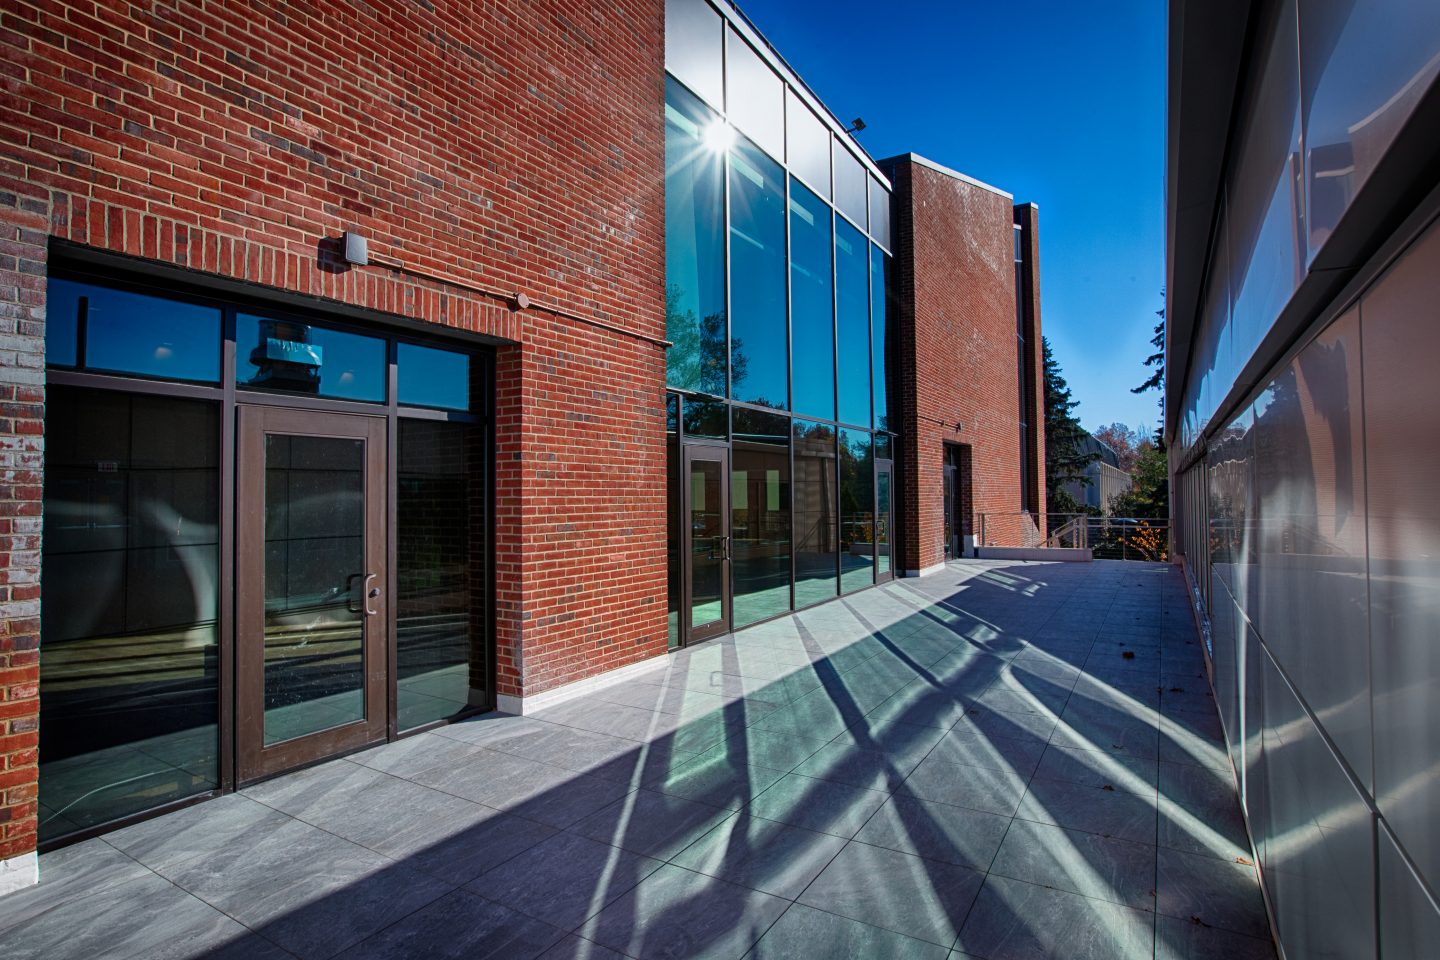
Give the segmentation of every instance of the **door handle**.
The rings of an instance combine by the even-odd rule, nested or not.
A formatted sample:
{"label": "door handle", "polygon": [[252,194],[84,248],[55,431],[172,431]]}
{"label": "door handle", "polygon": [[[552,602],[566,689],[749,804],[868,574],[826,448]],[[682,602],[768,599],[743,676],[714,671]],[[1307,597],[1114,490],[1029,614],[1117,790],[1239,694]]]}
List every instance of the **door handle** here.
{"label": "door handle", "polygon": [[731,561],[731,539],[728,535],[721,538],[722,544],[722,560],[727,561]]}
{"label": "door handle", "polygon": [[364,613],[368,616],[375,616],[378,611],[372,608],[370,601],[380,596],[380,589],[377,587],[370,587],[371,582],[376,579],[378,575],[374,573],[365,574],[364,587],[365,592],[364,607]]}

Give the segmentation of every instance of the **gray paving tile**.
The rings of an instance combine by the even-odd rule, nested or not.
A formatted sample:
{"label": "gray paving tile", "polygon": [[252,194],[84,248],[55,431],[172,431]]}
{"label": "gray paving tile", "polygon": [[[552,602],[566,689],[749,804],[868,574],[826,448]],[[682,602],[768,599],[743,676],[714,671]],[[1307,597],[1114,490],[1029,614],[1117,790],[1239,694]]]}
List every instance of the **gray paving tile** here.
{"label": "gray paving tile", "polygon": [[1210,927],[1193,919],[1183,919],[1161,916],[1157,920],[1155,960],[1275,960],[1276,953],[1273,941],[1268,938],[1253,938]]}
{"label": "gray paving tile", "polygon": [[799,902],[910,937],[949,947],[968,914],[984,875],[981,871],[853,841],[848,844],[801,896]]}
{"label": "gray paving tile", "polygon": [[329,957],[446,894],[451,885],[406,867],[365,848],[293,819],[264,838],[239,837],[205,856],[157,871],[179,886],[302,958]]}
{"label": "gray paving tile", "polygon": [[1049,741],[1056,728],[1056,722],[1053,717],[1026,712],[1011,712],[978,707],[967,711],[961,723],[974,728],[987,737],[1001,737],[1009,739],[1031,740],[1043,743]]}
{"label": "gray paving tile", "polygon": [[762,936],[789,906],[789,901],[668,864],[655,872],[576,931],[579,935],[637,958],[733,958],[741,956]]}
{"label": "gray paving tile", "polygon": [[61,908],[75,900],[91,896],[107,888],[152,875],[150,869],[98,838],[84,841],[41,856],[39,860],[39,882],[33,886],[10,892],[0,897],[0,932],[16,926],[40,914]]}
{"label": "gray paving tile", "polygon": [[290,824],[290,817],[240,794],[231,794],[107,834],[105,841],[154,870],[163,872],[188,861],[213,854],[238,840],[259,842]]}
{"label": "gray paving tile", "polygon": [[1070,783],[1036,778],[1032,780],[1017,813],[1020,818],[1153,845],[1156,837],[1156,807],[1153,799],[1118,790],[1109,790]]}
{"label": "gray paving tile", "polygon": [[594,942],[575,935],[570,935],[558,942],[542,955],[541,960],[628,960],[625,955]]}
{"label": "gray paving tile", "polygon": [[993,875],[987,877],[955,945],[962,953],[991,960],[1128,960],[1148,960],[1153,956],[1154,914],[1070,893]]}
{"label": "gray paving tile", "polygon": [[439,960],[512,960],[525,960],[539,956],[564,936],[564,931],[534,918],[523,915],[465,890],[456,890],[402,919],[340,955],[343,960],[406,960],[417,957]]}
{"label": "gray paving tile", "polygon": [[588,774],[580,774],[552,765],[508,754],[489,751],[459,767],[433,767],[417,775],[414,781],[435,789],[559,828],[564,828],[612,802],[629,791],[628,785]]}
{"label": "gray paving tile", "polygon": [[848,839],[856,834],[870,817],[887,800],[887,794],[845,784],[790,774],[778,781],[748,805],[747,810],[756,816]]}
{"label": "gray paving tile", "polygon": [[899,789],[897,793],[917,799],[948,803],[1005,816],[1014,816],[1026,789],[1026,778],[1012,770],[950,763],[930,757],[922,762]]}
{"label": "gray paving tile", "polygon": [[[0,955],[15,960],[89,960],[99,957],[144,960],[185,960],[204,957],[267,960],[282,960],[290,955],[218,910],[147,870],[121,883],[111,883],[86,896],[59,899],[44,910],[0,931]],[[0,917],[9,913],[8,900],[0,902]]]}
{"label": "gray paving tile", "polygon": [[773,769],[719,752],[713,749],[706,754],[649,779],[642,784],[648,789],[729,809],[738,809],[785,775],[785,771]]}
{"label": "gray paving tile", "polygon": [[831,742],[796,767],[795,772],[803,775],[881,791],[891,791],[902,783],[919,762],[918,758],[869,750],[852,744]]}
{"label": "gray paving tile", "polygon": [[663,863],[571,832],[557,834],[478,877],[468,886],[469,891],[566,930],[572,930],[659,868]]}
{"label": "gray paving tile", "polygon": [[802,957],[850,958],[884,958],[896,960],[945,960],[949,951],[941,946],[799,904],[793,904],[746,956],[747,960],[792,960]]}
{"label": "gray paving tile", "polygon": [[1017,819],[1013,822],[990,868],[992,874],[1024,881],[1145,910],[1154,910],[1156,851],[1153,845],[1102,837],[1095,834]]}
{"label": "gray paving tile", "polygon": [[584,836],[649,857],[667,859],[679,852],[726,818],[734,815],[734,811],[641,788],[575,824],[572,830]]}
{"label": "gray paving tile", "polygon": [[846,840],[742,813],[724,821],[671,859],[673,863],[691,870],[787,899],[795,899],[844,846]]}
{"label": "gray paving tile", "polygon": [[464,728],[464,723],[443,728],[443,732],[430,732],[383,745],[352,755],[347,760],[400,777],[409,778],[431,767],[460,764],[481,750],[481,745],[449,736],[450,732]]}
{"label": "gray paving tile", "polygon": [[771,733],[754,727],[748,727],[735,733],[698,756],[707,758],[726,757],[782,771],[788,773],[826,744],[825,740]]}
{"label": "gray paving tile", "polygon": [[1018,739],[986,735],[971,724],[961,723],[943,734],[925,759],[1012,771],[1018,776],[1026,779],[1033,774],[1046,750],[1046,744],[1034,739]]}
{"label": "gray paving tile", "polygon": [[1124,791],[1145,795],[1154,793],[1157,779],[1157,761],[1151,758],[1135,757],[1124,754],[1084,749],[1052,742],[1047,747],[1035,772],[1035,777],[1069,782],[1095,787],[1111,786]]}
{"label": "gray paving tile", "polygon": [[1228,772],[1215,768],[1186,764],[1160,763],[1159,768],[1159,845],[1194,853],[1204,854],[1226,860],[1250,856],[1249,840],[1235,788]]}
{"label": "gray paving tile", "polygon": [[923,857],[982,870],[988,869],[1011,822],[1008,818],[945,803],[930,802],[896,795],[875,813],[855,837],[857,841]]}
{"label": "gray paving tile", "polygon": [[1157,866],[1157,910],[1164,915],[1186,920],[1194,918],[1210,927],[1254,937],[1267,937],[1269,930],[1254,867],[1162,847],[1159,851]]}
{"label": "gray paving tile", "polygon": [[867,750],[886,753],[918,764],[945,733],[943,729],[897,721],[863,716],[834,737],[831,742],[841,744],[853,744]]}

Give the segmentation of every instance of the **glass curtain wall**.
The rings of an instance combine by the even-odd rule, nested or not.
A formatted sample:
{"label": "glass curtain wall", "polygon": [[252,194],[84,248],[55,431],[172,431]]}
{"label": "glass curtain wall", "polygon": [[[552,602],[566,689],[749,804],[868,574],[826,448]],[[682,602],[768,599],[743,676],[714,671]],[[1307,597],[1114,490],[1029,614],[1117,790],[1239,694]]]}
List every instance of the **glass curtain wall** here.
{"label": "glass curtain wall", "polygon": [[889,573],[893,502],[888,368],[891,354],[887,297],[890,196],[881,177],[801,84],[751,43],[744,26],[704,0],[670,0],[667,4],[666,177],[668,387],[677,393],[667,400],[671,578],[670,643],[684,642],[682,516],[687,489],[680,475],[686,441],[730,442],[731,625],[738,627],[874,583],[878,562]]}

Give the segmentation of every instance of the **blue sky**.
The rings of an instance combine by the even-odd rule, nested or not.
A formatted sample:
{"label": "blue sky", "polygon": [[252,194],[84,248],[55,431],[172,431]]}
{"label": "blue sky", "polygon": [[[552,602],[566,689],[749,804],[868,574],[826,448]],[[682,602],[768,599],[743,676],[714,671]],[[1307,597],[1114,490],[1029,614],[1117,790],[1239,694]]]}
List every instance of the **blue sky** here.
{"label": "blue sky", "polygon": [[1140,382],[1164,282],[1163,207],[1165,5],[1157,0],[974,2],[967,0],[894,0],[887,4],[810,0],[739,0],[742,8],[835,114],[846,120],[861,116],[869,126],[858,138],[875,158],[913,151],[1040,205],[1042,324],[1080,407],[1076,413],[1089,429],[1117,420],[1149,431],[1158,419],[1157,394],[1134,395],[1129,389]]}

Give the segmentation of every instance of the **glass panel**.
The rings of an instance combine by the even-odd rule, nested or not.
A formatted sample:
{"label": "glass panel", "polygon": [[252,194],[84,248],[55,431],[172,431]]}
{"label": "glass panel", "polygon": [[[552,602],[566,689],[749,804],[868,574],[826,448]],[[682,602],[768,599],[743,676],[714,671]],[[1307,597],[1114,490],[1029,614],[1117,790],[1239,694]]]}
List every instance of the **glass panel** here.
{"label": "glass panel", "polygon": [[266,745],[364,719],[363,598],[365,574],[365,442],[358,439],[265,434],[265,529],[264,728]]}
{"label": "glass panel", "polygon": [[717,107],[723,106],[722,19],[718,12],[703,0],[667,0],[665,14],[665,60],[667,70]]}
{"label": "glass panel", "polygon": [[686,398],[684,402],[684,432],[687,437],[724,440],[729,438],[728,420],[729,406],[723,402],[698,398]]}
{"label": "glass panel", "polygon": [[54,278],[48,285],[47,363],[176,380],[216,382],[220,379],[221,313],[220,309]]}
{"label": "glass panel", "polygon": [[868,201],[867,194],[867,173],[860,161],[838,139],[833,139],[834,199],[838,208],[863,228],[866,226]]}
{"label": "glass panel", "polygon": [[786,313],[786,221],[784,203],[785,182],[782,168],[742,137],[731,154],[730,198],[731,206],[731,394],[734,399],[782,409],[788,408]]}
{"label": "glass panel", "polygon": [[877,460],[893,460],[893,441],[891,435],[878,433],[874,436],[875,452],[875,456]]}
{"label": "glass panel", "polygon": [[666,120],[666,337],[674,345],[667,351],[667,383],[675,388],[721,395],[727,393],[724,208],[724,158],[731,129],[680,85],[667,79]]}
{"label": "glass panel", "polygon": [[890,229],[890,194],[875,177],[869,177],[869,198],[870,232],[876,241],[888,248],[891,244]]}
{"label": "glass panel", "polygon": [[892,471],[888,466],[879,468],[876,475],[877,487],[877,507],[875,529],[875,536],[877,560],[877,578],[883,578],[891,573],[891,524],[892,520],[891,491]]}
{"label": "glass panel", "polygon": [[397,391],[399,404],[432,407],[462,411],[471,409],[472,379],[472,359],[469,354],[401,342],[397,346]]}
{"label": "glass panel", "polygon": [[1348,207],[1415,110],[1440,69],[1440,4],[1413,0],[1373,0],[1369,3],[1299,0],[1299,58],[1309,203],[1309,257],[1313,260]]}
{"label": "glass panel", "polygon": [[724,481],[721,461],[695,458],[689,468],[691,549],[691,627],[703,626],[723,619],[724,523],[721,485]]}
{"label": "glass panel", "polygon": [[382,339],[342,332],[296,321],[239,314],[236,320],[236,363],[238,384],[268,391],[296,393],[352,400],[383,402],[386,398],[386,342]]}
{"label": "glass panel", "polygon": [[863,235],[849,224],[836,218],[836,296],[839,421],[871,427],[871,349],[868,244]]}
{"label": "glass panel", "polygon": [[680,448],[678,431],[680,397],[672,394],[666,396],[667,516],[667,545],[668,647],[673,648],[679,645],[681,638],[679,613],[681,604],[682,546],[682,525]]}
{"label": "glass panel", "polygon": [[486,548],[484,430],[477,425],[401,418],[398,422],[397,512],[396,555],[398,590],[396,620],[398,725],[403,730],[488,705],[485,623]]}
{"label": "glass panel", "polygon": [[794,479],[794,520],[796,560],[795,605],[796,609],[837,596],[838,533],[836,515],[838,493],[834,428],[796,419],[793,424],[795,474]]}
{"label": "glass panel", "polygon": [[743,39],[733,31],[727,31],[726,74],[726,112],[729,119],[773,157],[783,158],[785,146],[784,85],[780,78]]}
{"label": "glass panel", "polygon": [[731,530],[732,541],[733,625],[739,627],[790,609],[790,545],[789,422],[786,417],[737,408],[734,413],[734,439],[732,447]]}
{"label": "glass panel", "polygon": [[809,109],[795,92],[787,88],[787,156],[789,169],[820,195],[828,198],[830,194],[830,133],[822,121]]}
{"label": "glass panel", "polygon": [[841,593],[847,593],[873,583],[875,550],[874,529],[874,466],[870,433],[851,430],[840,430],[840,529]]}
{"label": "glass panel", "polygon": [[50,386],[47,397],[41,615],[42,631],[39,827],[41,840],[49,840],[218,786],[218,633],[219,409],[211,403]]}
{"label": "glass panel", "polygon": [[792,338],[797,358],[794,367],[794,410],[826,419],[835,418],[834,331],[832,215],[830,207],[809,190],[792,180],[790,202],[791,248],[791,294]]}
{"label": "glass panel", "polygon": [[874,407],[874,422],[877,429],[883,430],[890,427],[888,419],[888,338],[887,288],[890,259],[879,247],[872,245],[870,249],[871,269],[871,299],[872,379]]}

